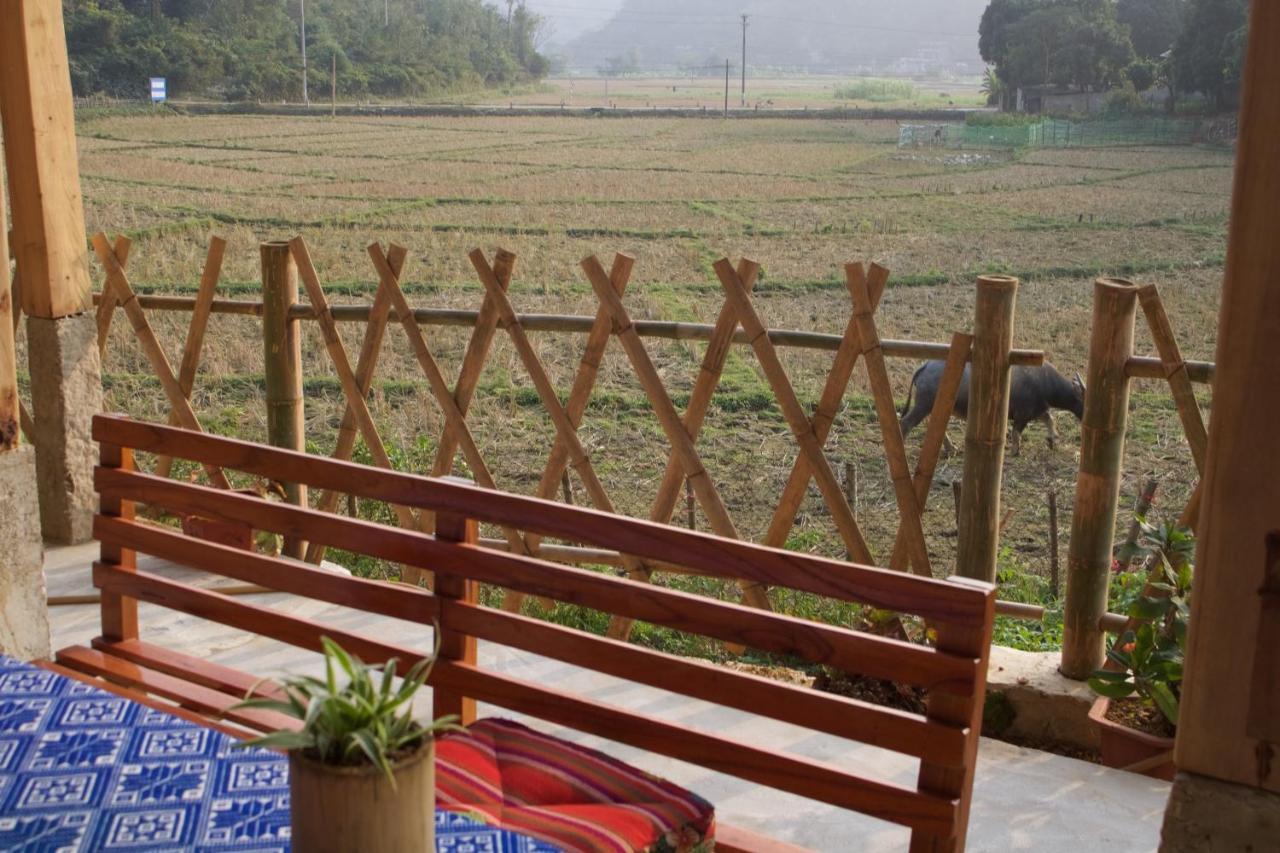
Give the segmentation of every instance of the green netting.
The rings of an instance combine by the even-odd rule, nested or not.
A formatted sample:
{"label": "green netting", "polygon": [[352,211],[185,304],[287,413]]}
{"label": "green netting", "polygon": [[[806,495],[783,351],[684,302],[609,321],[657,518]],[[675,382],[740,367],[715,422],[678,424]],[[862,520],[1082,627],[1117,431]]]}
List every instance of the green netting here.
{"label": "green netting", "polygon": [[1102,119],[1083,121],[1047,118],[1034,123],[1011,125],[980,125],[964,124],[903,126],[901,130],[899,143],[901,147],[935,146],[989,148],[1054,147],[1058,148],[1139,145],[1185,145],[1202,141],[1201,125],[1198,121],[1155,117],[1128,119]]}

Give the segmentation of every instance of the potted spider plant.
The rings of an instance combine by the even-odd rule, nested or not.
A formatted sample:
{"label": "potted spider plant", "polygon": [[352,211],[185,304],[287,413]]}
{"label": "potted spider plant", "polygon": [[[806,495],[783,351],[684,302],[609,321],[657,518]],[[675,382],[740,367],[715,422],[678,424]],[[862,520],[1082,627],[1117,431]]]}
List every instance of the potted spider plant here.
{"label": "potted spider plant", "polygon": [[281,680],[281,698],[249,698],[238,707],[273,710],[301,721],[301,728],[267,734],[243,744],[289,751],[292,849],[299,851],[350,851],[426,853],[434,850],[434,736],[441,731],[456,728],[451,717],[423,725],[412,719],[412,699],[427,679],[435,654],[417,663],[397,681],[397,660],[393,658],[382,666],[369,666],[326,637],[322,639],[325,656],[325,677],[293,676]]}
{"label": "potted spider plant", "polygon": [[1126,613],[1137,627],[1118,638],[1107,652],[1108,665],[1095,673],[1088,683],[1098,696],[1089,715],[1099,731],[1102,762],[1109,766],[1133,770],[1158,778],[1173,780],[1175,769],[1171,757],[1176,732],[1190,607],[1189,600],[1193,572],[1190,559],[1195,543],[1189,532],[1172,524],[1150,526],[1143,521],[1150,573],[1137,575],[1142,590],[1130,594]]}

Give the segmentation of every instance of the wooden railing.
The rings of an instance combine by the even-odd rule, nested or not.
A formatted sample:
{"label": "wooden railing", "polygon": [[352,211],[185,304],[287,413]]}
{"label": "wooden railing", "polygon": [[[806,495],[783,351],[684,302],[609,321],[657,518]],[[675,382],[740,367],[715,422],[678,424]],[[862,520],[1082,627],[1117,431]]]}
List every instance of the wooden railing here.
{"label": "wooden railing", "polygon": [[[249,690],[270,690],[254,677],[154,646],[142,638],[137,603],[141,600],[314,651],[326,635],[370,662],[416,659],[422,652],[354,628],[342,630],[138,570],[136,552],[308,598],[439,628],[441,657],[431,676],[435,715],[457,713],[470,722],[478,700],[913,828],[912,850],[963,850],[974,774],[995,599],[992,585],[966,579],[942,581],[804,555],[587,509],[482,489],[455,479],[430,479],[112,416],[98,416],[93,426],[103,460],[94,480],[103,504],[94,529],[103,549],[93,579],[102,592],[102,633],[93,650],[78,647],[59,652],[59,663],[219,716]],[[917,784],[904,785],[616,706],[549,684],[532,684],[484,665],[476,656],[477,638],[649,686],[919,758]],[[477,586],[483,582],[612,614],[921,688],[927,692],[926,713],[909,713],[773,681],[480,606]],[[922,617],[937,633],[931,647],[763,611],[485,547],[478,542],[478,522],[575,541],[706,576],[739,580],[748,586],[791,589]],[[315,569],[301,562],[215,544],[135,517],[134,504],[203,515],[434,572],[434,590],[353,578]],[[209,470],[233,470],[403,507],[435,517],[434,536],[139,472],[133,466],[134,452],[193,460]],[[281,723],[258,712],[232,711],[232,723],[267,730]]]}

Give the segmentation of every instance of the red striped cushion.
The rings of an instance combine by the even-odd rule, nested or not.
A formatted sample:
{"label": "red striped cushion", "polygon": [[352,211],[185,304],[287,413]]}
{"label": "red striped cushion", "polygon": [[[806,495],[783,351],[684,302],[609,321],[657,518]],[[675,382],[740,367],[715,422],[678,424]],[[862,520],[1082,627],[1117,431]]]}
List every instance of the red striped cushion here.
{"label": "red striped cushion", "polygon": [[489,719],[472,724],[466,732],[447,735],[436,742],[437,807],[478,814],[492,824],[547,840],[569,851],[632,853],[636,851],[689,851],[713,849],[714,807],[698,796],[601,753],[537,732],[511,720]]}

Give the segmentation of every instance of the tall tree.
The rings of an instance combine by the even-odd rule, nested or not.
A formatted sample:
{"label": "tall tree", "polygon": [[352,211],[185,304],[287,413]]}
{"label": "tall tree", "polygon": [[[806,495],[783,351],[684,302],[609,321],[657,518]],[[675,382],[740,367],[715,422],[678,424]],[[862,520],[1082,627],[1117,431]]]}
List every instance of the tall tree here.
{"label": "tall tree", "polygon": [[1158,60],[1173,47],[1183,27],[1187,10],[1187,0],[1116,0],[1116,16],[1119,22],[1129,27],[1132,45],[1139,58],[1149,60]]}
{"label": "tall tree", "polygon": [[1239,71],[1246,37],[1248,0],[1190,0],[1186,23],[1174,47],[1173,60],[1173,82],[1182,92],[1200,92],[1210,97],[1217,109],[1226,109],[1234,104],[1239,92]]}

